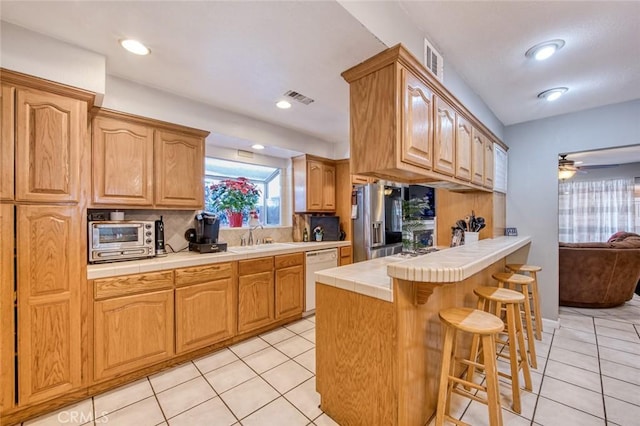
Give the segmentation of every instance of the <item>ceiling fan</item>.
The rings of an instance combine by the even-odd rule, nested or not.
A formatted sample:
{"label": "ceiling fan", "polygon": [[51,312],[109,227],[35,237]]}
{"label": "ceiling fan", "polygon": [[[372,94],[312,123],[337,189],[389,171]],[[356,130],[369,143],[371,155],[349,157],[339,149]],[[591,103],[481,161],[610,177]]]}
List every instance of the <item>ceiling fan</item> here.
{"label": "ceiling fan", "polygon": [[586,170],[595,169],[617,167],[620,165],[618,164],[610,164],[592,165],[576,166],[576,162],[574,160],[570,160],[566,158],[568,154],[559,154],[558,169],[558,175],[560,180],[569,179],[574,176],[576,172],[585,173],[589,172]]}

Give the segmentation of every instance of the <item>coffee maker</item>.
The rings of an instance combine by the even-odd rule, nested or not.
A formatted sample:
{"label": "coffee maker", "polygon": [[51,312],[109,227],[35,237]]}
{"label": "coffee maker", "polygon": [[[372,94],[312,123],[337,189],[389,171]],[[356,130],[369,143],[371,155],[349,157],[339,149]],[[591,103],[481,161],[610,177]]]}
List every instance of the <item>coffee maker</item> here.
{"label": "coffee maker", "polygon": [[223,252],[227,250],[227,243],[218,243],[219,229],[220,223],[217,215],[207,212],[200,212],[195,215],[194,223],[195,227],[195,241],[190,241],[189,246],[189,250],[201,253],[208,253]]}

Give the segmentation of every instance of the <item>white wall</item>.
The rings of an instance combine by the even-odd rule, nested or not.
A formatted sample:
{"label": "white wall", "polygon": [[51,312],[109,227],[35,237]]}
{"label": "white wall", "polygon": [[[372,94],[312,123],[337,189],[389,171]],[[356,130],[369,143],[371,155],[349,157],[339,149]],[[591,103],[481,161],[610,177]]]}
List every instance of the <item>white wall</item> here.
{"label": "white wall", "polygon": [[[337,0],[343,7],[357,19],[373,34],[389,47],[402,43],[415,56],[422,62],[424,55],[423,51],[425,34],[418,28],[414,26],[402,8],[395,2],[382,1],[378,2],[368,1],[359,1]],[[447,62],[448,58],[444,57],[445,66],[444,75],[444,86],[461,102],[486,126],[500,139],[504,139],[504,126],[483,101],[466,83]]]}
{"label": "white wall", "polygon": [[96,53],[60,41],[3,21],[0,24],[0,66],[4,68],[43,78],[90,91],[96,93],[98,103],[105,91],[105,80],[106,58]]}
{"label": "white wall", "polygon": [[622,103],[505,127],[505,141],[509,147],[509,191],[507,195],[507,227],[517,227],[520,235],[530,235],[532,239],[528,262],[541,266],[543,269],[539,276],[542,304],[542,313],[544,318],[556,320],[558,316],[558,196],[557,164],[559,152],[575,152],[612,147],[640,144],[640,99],[630,102]]}

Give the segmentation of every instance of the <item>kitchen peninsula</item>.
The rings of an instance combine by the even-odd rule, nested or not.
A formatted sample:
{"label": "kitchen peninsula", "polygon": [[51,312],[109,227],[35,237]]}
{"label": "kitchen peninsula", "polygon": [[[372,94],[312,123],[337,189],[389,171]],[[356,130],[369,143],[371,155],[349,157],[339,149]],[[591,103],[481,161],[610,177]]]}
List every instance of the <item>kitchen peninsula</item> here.
{"label": "kitchen peninsula", "polygon": [[317,390],[321,396],[321,409],[342,425],[370,424],[387,425],[424,425],[435,412],[442,343],[442,333],[438,313],[442,309],[454,306],[475,307],[474,287],[493,284],[492,274],[504,270],[507,255],[525,256],[531,239],[525,237],[498,237],[413,258],[395,256],[357,263],[316,273],[316,292]]}

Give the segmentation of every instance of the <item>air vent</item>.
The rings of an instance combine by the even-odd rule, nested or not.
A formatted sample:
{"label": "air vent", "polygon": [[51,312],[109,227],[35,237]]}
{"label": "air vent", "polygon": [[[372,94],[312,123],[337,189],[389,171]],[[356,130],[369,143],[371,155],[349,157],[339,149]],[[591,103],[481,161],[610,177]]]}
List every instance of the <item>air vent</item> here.
{"label": "air vent", "polygon": [[438,80],[443,81],[444,63],[442,55],[441,55],[426,38],[424,41],[424,63],[427,69],[435,75]]}
{"label": "air vent", "polygon": [[306,105],[308,105],[315,101],[313,99],[305,96],[295,91],[289,90],[283,95],[285,96],[293,99],[297,101]]}

